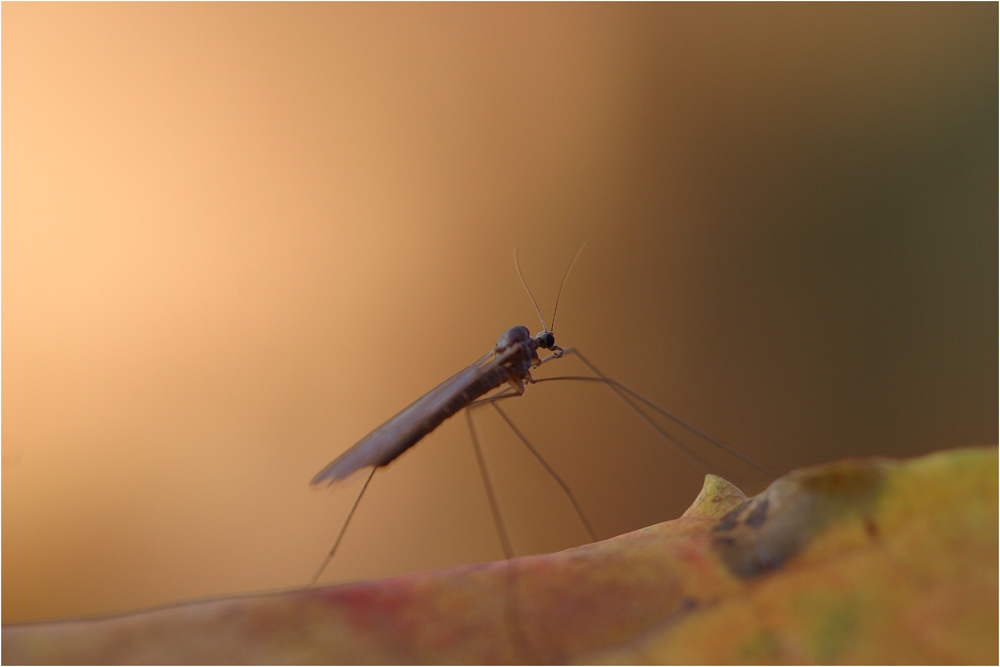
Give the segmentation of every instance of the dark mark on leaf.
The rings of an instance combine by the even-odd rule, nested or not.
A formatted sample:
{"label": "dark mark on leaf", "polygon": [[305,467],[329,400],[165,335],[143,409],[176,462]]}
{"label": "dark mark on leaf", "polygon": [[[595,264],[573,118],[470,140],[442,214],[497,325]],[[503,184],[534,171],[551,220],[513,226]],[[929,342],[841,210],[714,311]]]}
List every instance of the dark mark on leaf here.
{"label": "dark mark on leaf", "polygon": [[746,524],[753,527],[760,527],[766,521],[769,507],[769,501],[765,498],[750,512],[745,521]]}
{"label": "dark mark on leaf", "polygon": [[780,567],[803,549],[834,520],[861,521],[864,529],[874,540],[878,535],[878,527],[871,521],[868,509],[878,494],[883,477],[877,469],[858,470],[845,466],[810,471],[806,474],[790,474],[776,481],[766,490],[723,517],[713,530],[713,548],[731,571],[742,578],[759,576]]}

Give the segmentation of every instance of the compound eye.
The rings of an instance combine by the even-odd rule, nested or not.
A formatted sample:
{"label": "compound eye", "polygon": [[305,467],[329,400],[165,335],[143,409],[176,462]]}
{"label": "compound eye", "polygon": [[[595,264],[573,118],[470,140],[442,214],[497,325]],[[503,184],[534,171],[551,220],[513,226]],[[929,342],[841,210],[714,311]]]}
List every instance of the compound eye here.
{"label": "compound eye", "polygon": [[550,349],[554,346],[555,342],[554,335],[550,332],[545,332],[540,333],[537,337],[538,345],[544,349]]}

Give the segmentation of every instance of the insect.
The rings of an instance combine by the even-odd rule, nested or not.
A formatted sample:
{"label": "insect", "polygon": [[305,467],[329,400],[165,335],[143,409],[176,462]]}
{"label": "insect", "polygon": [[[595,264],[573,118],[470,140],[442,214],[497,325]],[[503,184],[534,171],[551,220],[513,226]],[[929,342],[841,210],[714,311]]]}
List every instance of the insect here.
{"label": "insect", "polygon": [[[593,541],[598,539],[569,488],[499,407],[496,402],[524,395],[527,384],[558,380],[574,380],[604,383],[634,412],[667,441],[694,467],[706,471],[710,467],[693,452],[686,448],[641,409],[640,404],[658,413],[750,465],[771,475],[777,473],[742,453],[719,442],[618,382],[604,375],[577,350],[556,346],[553,332],[560,297],[567,278],[582,251],[581,245],[564,275],[557,294],[552,320],[552,329],[547,325],[520,269],[516,248],[514,254],[518,275],[534,306],[544,329],[534,337],[525,326],[515,326],[505,330],[492,349],[473,363],[446,380],[378,427],[318,472],[311,481],[313,486],[329,485],[342,480],[365,468],[371,469],[331,549],[310,580],[310,585],[315,583],[332,559],[360,502],[376,470],[389,464],[455,414],[474,405],[491,404],[517,436],[560,486]],[[592,372],[594,376],[564,376],[536,379],[531,374],[532,370],[567,355],[574,355]],[[513,556],[468,410],[466,410],[473,442],[496,525],[507,559]],[[505,385],[504,389],[490,396],[485,396]],[[541,357],[538,350],[549,351],[548,355]]]}

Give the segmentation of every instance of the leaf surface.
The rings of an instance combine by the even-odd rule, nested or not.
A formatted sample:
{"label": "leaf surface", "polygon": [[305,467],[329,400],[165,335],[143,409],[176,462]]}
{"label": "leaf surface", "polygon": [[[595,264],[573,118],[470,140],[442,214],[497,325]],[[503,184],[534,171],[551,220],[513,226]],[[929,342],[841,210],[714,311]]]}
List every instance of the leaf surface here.
{"label": "leaf surface", "polygon": [[608,540],[552,554],[422,572],[381,580],[194,602],[117,616],[4,626],[4,663],[284,663],[433,664],[522,663],[997,663],[998,657],[998,462],[996,446],[948,451],[912,460],[848,460],[788,473],[751,500],[719,477],[707,476],[703,492],[682,517]]}

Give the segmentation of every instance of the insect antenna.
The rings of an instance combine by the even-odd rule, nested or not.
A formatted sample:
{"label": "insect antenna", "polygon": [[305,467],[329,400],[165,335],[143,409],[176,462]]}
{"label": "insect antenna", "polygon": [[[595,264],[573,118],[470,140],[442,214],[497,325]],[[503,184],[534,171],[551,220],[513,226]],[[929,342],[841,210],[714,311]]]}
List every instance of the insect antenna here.
{"label": "insect antenna", "polygon": [[547,326],[540,310],[524,278],[519,264],[518,255],[518,249],[515,245],[514,254],[515,264],[518,276],[530,299],[542,324],[544,331],[550,331]]}
{"label": "insect antenna", "polygon": [[558,311],[558,307],[562,292],[568,277],[573,267],[581,254],[585,244],[581,244],[573,259],[570,263],[563,277],[556,297],[552,320],[552,328],[550,329],[546,323],[535,299],[523,276],[518,257],[518,248],[514,247],[514,254],[515,264],[518,276],[531,301],[542,324],[544,331],[550,332],[554,331],[555,325],[555,321]]}
{"label": "insect antenna", "polygon": [[554,331],[559,302],[563,288],[570,273],[573,267],[581,254],[585,244],[581,244],[577,252],[566,271],[560,284],[555,303],[552,319],[552,329],[549,331]]}

